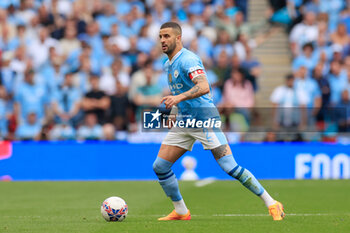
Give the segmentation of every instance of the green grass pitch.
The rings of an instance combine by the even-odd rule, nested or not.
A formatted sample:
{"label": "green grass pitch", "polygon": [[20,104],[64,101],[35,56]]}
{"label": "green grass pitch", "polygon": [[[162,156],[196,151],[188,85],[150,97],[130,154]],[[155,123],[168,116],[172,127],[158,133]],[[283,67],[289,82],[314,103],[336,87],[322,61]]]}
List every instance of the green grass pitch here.
{"label": "green grass pitch", "polygon": [[[253,195],[236,181],[218,181],[202,187],[196,187],[194,182],[181,182],[180,186],[186,202],[193,216],[191,221],[181,221],[161,222],[157,221],[157,217],[167,214],[172,210],[172,204],[166,197],[156,181],[98,182],[4,182],[0,183],[0,233],[15,233],[29,232],[38,233],[110,233],[178,233],[235,232],[239,233],[250,232],[254,233],[265,232],[312,232],[319,233],[350,232],[350,182],[346,180],[284,180],[282,181],[262,181],[262,183],[274,197],[284,204],[287,217],[282,221],[273,222],[271,217],[267,215],[267,210],[260,199]],[[107,222],[100,216],[100,206],[103,200],[110,196],[119,196],[125,199],[129,207],[129,214],[124,222]]]}

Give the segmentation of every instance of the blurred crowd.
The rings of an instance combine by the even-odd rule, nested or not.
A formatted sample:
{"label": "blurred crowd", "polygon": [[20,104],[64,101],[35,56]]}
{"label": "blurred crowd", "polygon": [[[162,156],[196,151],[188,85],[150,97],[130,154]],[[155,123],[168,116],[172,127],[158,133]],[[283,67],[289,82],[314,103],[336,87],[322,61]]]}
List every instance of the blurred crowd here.
{"label": "blurred crowd", "polygon": [[328,133],[333,136],[338,132],[350,132],[350,12],[350,8],[347,1],[343,0],[287,0],[284,5],[275,1],[275,13],[279,14],[284,11],[288,12],[285,16],[284,20],[280,17],[281,22],[288,22],[289,36],[290,47],[293,59],[292,64],[292,73],[286,77],[285,84],[278,87],[274,90],[271,96],[271,100],[275,107],[280,109],[276,111],[275,120],[275,127],[300,127],[301,129],[312,128],[317,131]]}
{"label": "blurred crowd", "polygon": [[[264,40],[264,27],[269,23],[266,19],[253,23],[247,23],[247,14],[248,0],[216,0],[212,1],[186,0],[147,0],[143,1],[129,0],[110,1],[96,0],[0,0],[0,45],[1,61],[0,84],[0,138],[12,140],[60,140],[79,139],[106,140],[125,139],[131,134],[138,131],[142,107],[159,107],[162,96],[170,94],[167,84],[167,77],[163,69],[163,65],[167,58],[161,51],[158,41],[159,28],[162,23],[169,21],[178,21],[182,25],[184,46],[190,49],[201,57],[206,68],[209,80],[213,89],[214,102],[220,106],[239,107],[254,107],[254,94],[258,89],[257,80],[261,71],[259,62],[252,57],[252,50]],[[249,120],[249,114],[242,110],[243,116]]]}
{"label": "blurred crowd", "polygon": [[124,140],[140,131],[141,109],[159,107],[161,98],[170,94],[163,65],[167,58],[161,51],[158,40],[159,29],[162,23],[175,20],[182,25],[184,46],[199,55],[203,61],[212,90],[215,104],[230,111],[222,111],[224,120],[238,122],[242,131],[247,130],[252,119],[251,109],[255,106],[255,94],[259,89],[258,80],[261,73],[261,63],[252,56],[254,49],[268,38],[272,22],[285,25],[289,34],[293,73],[287,76],[285,84],[275,89],[271,95],[271,101],[276,109],[274,127],[311,127],[323,131],[350,132],[350,8],[345,0],[288,0],[280,1],[270,0],[272,12],[267,12],[265,19],[252,23],[247,20],[248,0],[146,0],[142,1],[132,0],[105,1],[101,0],[0,0],[0,138],[11,140]]}

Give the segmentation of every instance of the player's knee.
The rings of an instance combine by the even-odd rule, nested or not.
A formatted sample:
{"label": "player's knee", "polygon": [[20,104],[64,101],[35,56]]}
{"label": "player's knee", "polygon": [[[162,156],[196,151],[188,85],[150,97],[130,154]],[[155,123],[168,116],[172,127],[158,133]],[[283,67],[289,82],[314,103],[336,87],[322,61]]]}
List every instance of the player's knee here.
{"label": "player's knee", "polygon": [[162,168],[160,167],[158,162],[157,161],[156,159],[153,164],[153,170],[156,174],[161,172]]}
{"label": "player's knee", "polygon": [[153,164],[153,170],[157,175],[166,173],[167,172],[171,169],[172,163],[159,157],[157,157]]}

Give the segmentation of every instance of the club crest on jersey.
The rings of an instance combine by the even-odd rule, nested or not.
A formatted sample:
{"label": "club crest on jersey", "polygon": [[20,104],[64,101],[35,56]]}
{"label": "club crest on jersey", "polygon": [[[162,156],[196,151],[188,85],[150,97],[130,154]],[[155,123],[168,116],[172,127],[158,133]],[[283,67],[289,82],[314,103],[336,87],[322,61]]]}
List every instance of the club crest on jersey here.
{"label": "club crest on jersey", "polygon": [[174,73],[174,77],[177,78],[179,74],[178,70],[175,70]]}
{"label": "club crest on jersey", "polygon": [[169,73],[168,78],[168,79],[171,84],[172,80],[172,76],[171,73]]}

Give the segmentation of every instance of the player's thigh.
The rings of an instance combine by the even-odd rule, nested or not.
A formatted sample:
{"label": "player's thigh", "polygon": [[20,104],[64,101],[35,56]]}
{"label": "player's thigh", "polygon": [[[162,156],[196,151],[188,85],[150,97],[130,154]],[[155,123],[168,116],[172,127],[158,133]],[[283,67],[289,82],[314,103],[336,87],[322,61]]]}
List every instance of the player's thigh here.
{"label": "player's thigh", "polygon": [[204,150],[211,150],[213,154],[216,159],[220,159],[219,158],[229,154],[232,153],[227,141],[226,137],[223,132],[219,129],[213,129],[201,128],[203,129],[198,129],[194,130],[193,136],[196,140],[200,141],[203,146]]}
{"label": "player's thigh", "polygon": [[168,133],[162,143],[162,144],[167,145],[179,147],[184,149],[187,151],[192,151],[193,145],[196,139],[185,129],[177,128],[172,128]]}
{"label": "player's thigh", "polygon": [[158,153],[158,157],[159,157],[173,163],[183,155],[187,150],[183,148],[177,146],[162,144]]}

